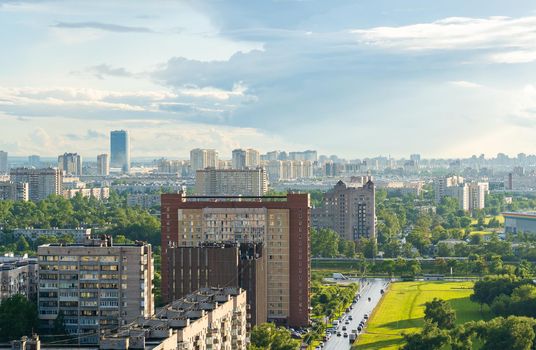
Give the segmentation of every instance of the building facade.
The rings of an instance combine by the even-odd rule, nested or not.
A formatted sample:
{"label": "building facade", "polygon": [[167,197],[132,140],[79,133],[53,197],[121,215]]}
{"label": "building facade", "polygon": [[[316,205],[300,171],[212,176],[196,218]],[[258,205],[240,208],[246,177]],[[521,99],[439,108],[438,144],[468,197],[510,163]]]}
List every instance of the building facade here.
{"label": "building facade", "polygon": [[26,182],[20,182],[4,181],[0,183],[0,200],[25,201],[29,201],[29,184]]}
{"label": "building facade", "polygon": [[505,226],[505,233],[517,234],[520,233],[527,233],[536,234],[536,212],[506,212],[502,214],[505,219],[504,228]]}
{"label": "building facade", "polygon": [[152,288],[153,268],[151,245],[142,243],[130,245],[113,245],[111,237],[107,236],[100,239],[87,240],[84,244],[47,244],[38,247],[39,271],[38,304],[39,318],[45,328],[52,327],[55,319],[61,314],[64,318],[64,324],[68,334],[80,335],[80,343],[89,344],[97,344],[102,330],[113,329],[136,320],[140,317],[150,317],[154,312]]}
{"label": "building facade", "polygon": [[76,153],[65,153],[62,155],[58,156],[58,168],[63,171],[65,175],[76,176],[81,176],[83,171],[82,168],[82,157]]}
{"label": "building facade", "polygon": [[28,184],[29,199],[33,201],[39,201],[44,199],[51,195],[62,195],[62,172],[56,168],[33,169],[23,168],[10,169],[10,177],[12,182],[24,182]]}
{"label": "building facade", "polygon": [[329,228],[339,233],[344,238],[348,240],[358,241],[362,238],[376,239],[375,189],[375,185],[369,177],[363,186],[353,186],[340,180],[330,191],[326,192],[321,207],[313,209],[313,220],[315,228]]}
{"label": "building facade", "polygon": [[268,182],[266,172],[263,168],[236,170],[238,169],[224,169],[207,168],[196,172],[196,192],[198,195],[217,196],[232,196],[236,195],[251,196],[263,196],[268,190]]}
{"label": "building facade", "polygon": [[266,301],[267,285],[267,262],[262,243],[204,243],[199,246],[189,247],[180,246],[167,248],[170,259],[167,273],[171,280],[165,293],[172,299],[179,299],[197,290],[211,286],[222,287],[238,287],[243,289],[247,292],[248,314],[250,315],[249,322],[253,326],[267,321],[267,305]]}
{"label": "building facade", "polygon": [[97,155],[97,175],[102,176],[108,176],[110,173],[110,164],[108,154],[99,154],[101,155]]}
{"label": "building facade", "polygon": [[49,229],[42,229],[26,228],[24,229],[15,229],[13,232],[14,237],[18,237],[22,236],[26,239],[33,242],[37,240],[40,237],[53,237],[60,238],[65,235],[72,236],[74,240],[78,243],[83,243],[91,237],[91,229],[80,228],[72,229],[61,229],[57,228]]}
{"label": "building facade", "polygon": [[172,299],[167,293],[171,288],[172,279],[168,272],[171,261],[171,247],[195,247],[207,242],[264,243],[264,253],[267,258],[267,320],[296,327],[300,327],[309,325],[310,251],[310,208],[309,195],[289,193],[285,196],[245,197],[187,197],[180,194],[162,194],[161,216],[162,238],[162,285],[163,299],[168,301]]}
{"label": "building facade", "polygon": [[120,168],[122,172],[127,173],[130,171],[130,167],[131,163],[130,158],[130,139],[128,131],[124,130],[116,130],[110,132],[110,166],[113,168]]}
{"label": "building facade", "polygon": [[81,188],[67,189],[63,190],[62,194],[64,198],[69,199],[76,197],[77,195],[81,195],[83,197],[94,198],[98,200],[108,200],[110,193],[109,187],[96,187],[94,188]]}
{"label": "building facade", "polygon": [[37,272],[38,270],[37,259],[33,258],[28,258],[27,256],[19,257],[11,255],[12,256],[4,256],[0,257],[0,302],[17,294],[22,294],[27,298],[34,301],[36,300],[37,292]]}

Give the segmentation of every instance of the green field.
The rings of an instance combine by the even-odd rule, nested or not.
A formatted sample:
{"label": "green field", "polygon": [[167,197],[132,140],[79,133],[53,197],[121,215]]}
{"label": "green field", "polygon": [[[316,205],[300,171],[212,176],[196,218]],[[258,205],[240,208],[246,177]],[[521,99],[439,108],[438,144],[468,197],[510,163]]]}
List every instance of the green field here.
{"label": "green field", "polygon": [[[488,216],[484,218],[484,223],[487,225],[492,218],[494,218],[498,220],[499,224],[503,225],[505,220],[503,216],[502,215],[498,215],[496,216]],[[476,219],[472,219],[471,225],[476,225],[478,222],[478,220]]]}
{"label": "green field", "polygon": [[402,333],[417,332],[423,324],[424,308],[424,302],[431,301],[434,297],[448,300],[456,311],[457,317],[457,323],[463,323],[472,320],[489,319],[488,311],[481,314],[479,305],[470,301],[469,297],[472,293],[473,282],[398,282],[393,284],[374,312],[364,334],[360,336],[358,344],[354,349],[371,349],[375,350],[384,349],[398,349],[403,343]]}

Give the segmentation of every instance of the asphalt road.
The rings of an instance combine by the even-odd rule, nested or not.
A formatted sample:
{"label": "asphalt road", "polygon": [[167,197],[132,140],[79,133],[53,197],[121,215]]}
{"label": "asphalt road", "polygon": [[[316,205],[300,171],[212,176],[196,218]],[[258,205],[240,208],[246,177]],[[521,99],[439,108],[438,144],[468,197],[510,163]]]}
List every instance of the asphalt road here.
{"label": "asphalt road", "polygon": [[[349,341],[349,337],[344,337],[343,335],[345,331],[342,330],[343,325],[347,327],[347,333],[350,334],[352,330],[357,328],[361,320],[363,320],[365,314],[370,315],[373,310],[381,299],[381,289],[385,289],[388,283],[388,279],[365,279],[360,290],[361,297],[350,311],[348,314],[344,314],[346,320],[349,314],[353,318],[347,326],[344,321],[338,325],[337,330],[341,332],[341,337],[334,334],[331,337],[324,345],[323,349],[330,350],[348,350],[352,347]],[[368,300],[369,296],[371,299],[370,303]]]}

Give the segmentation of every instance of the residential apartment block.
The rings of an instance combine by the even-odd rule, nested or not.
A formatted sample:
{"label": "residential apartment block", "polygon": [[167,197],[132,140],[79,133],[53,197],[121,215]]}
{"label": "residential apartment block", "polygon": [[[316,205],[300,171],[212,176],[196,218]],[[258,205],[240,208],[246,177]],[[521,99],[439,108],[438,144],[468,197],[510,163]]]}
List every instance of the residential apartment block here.
{"label": "residential apartment block", "polygon": [[28,184],[29,199],[33,201],[39,201],[44,199],[51,195],[62,195],[62,171],[56,168],[33,169],[23,168],[10,169],[10,179],[14,182],[24,182]]}
{"label": "residential apartment block", "polygon": [[208,196],[234,196],[238,195],[249,196],[263,196],[268,190],[268,182],[266,172],[263,168],[249,169],[225,169],[207,168],[196,172],[196,194]]}
{"label": "residential apartment block", "polygon": [[435,201],[439,204],[444,197],[450,197],[455,198],[458,202],[460,209],[467,211],[480,210],[485,207],[485,198],[489,191],[489,182],[475,182],[465,183],[463,178],[459,176],[453,176],[451,177],[438,178],[434,180]]}
{"label": "residential apartment block", "polygon": [[309,161],[291,160],[274,160],[266,162],[266,167],[268,174],[269,180],[273,182],[280,181],[294,180],[311,178],[314,177],[313,166],[313,162]]}
{"label": "residential apartment block", "polygon": [[236,149],[232,151],[232,169],[242,169],[255,168],[260,166],[260,154],[258,150],[252,149]]}
{"label": "residential apartment block", "polygon": [[375,186],[370,177],[364,177],[363,181],[356,183],[346,183],[340,180],[332,189],[325,193],[323,201],[321,206],[313,209],[313,226],[317,228],[328,228],[338,232],[344,239],[358,241],[362,238],[369,238],[376,239],[375,189]]}
{"label": "residential apartment block", "polygon": [[108,176],[110,173],[110,163],[108,154],[99,154],[101,155],[97,155],[97,175],[102,176]]}
{"label": "residential apartment block", "polygon": [[29,184],[26,182],[22,182],[2,181],[0,184],[0,200],[25,201],[29,201]]}
{"label": "residential apartment block", "polygon": [[40,237],[55,237],[59,238],[65,235],[72,236],[77,243],[82,243],[88,240],[91,236],[91,229],[78,228],[74,229],[58,229],[60,228],[44,229],[27,228],[23,229],[15,229],[13,232],[14,237],[18,237],[22,236],[26,239],[30,241],[36,241]]}
{"label": "residential apartment block", "polygon": [[268,320],[295,327],[307,326],[309,322],[310,254],[310,210],[309,195],[289,193],[285,196],[245,197],[190,197],[179,194],[162,194],[161,217],[162,239],[162,293],[164,301],[170,301],[173,297],[169,293],[173,279],[169,272],[172,261],[172,247],[195,247],[207,242],[264,243],[264,253],[267,258],[267,306]]}
{"label": "residential apartment block", "polygon": [[82,176],[82,157],[76,153],[65,153],[62,155],[58,156],[58,168],[63,171],[65,175],[78,176]]}
{"label": "residential apartment block", "polygon": [[31,300],[35,300],[37,293],[37,269],[38,271],[37,259],[12,255],[0,256],[0,302],[17,294],[22,294]]}
{"label": "residential apartment block", "polygon": [[198,170],[202,170],[209,167],[216,168],[218,167],[218,152],[213,149],[201,149],[197,148],[190,151],[190,162],[191,170],[194,172]]}
{"label": "residential apartment block", "polygon": [[247,331],[246,326],[246,292],[239,288],[231,288],[203,288],[180,299],[172,302],[152,318],[139,318],[134,324],[119,330],[115,335],[107,336],[102,339],[100,349],[115,350],[139,349],[172,350],[246,350]]}
{"label": "residential apartment block", "polygon": [[82,244],[47,244],[38,247],[39,272],[38,305],[39,318],[45,328],[52,327],[55,319],[61,314],[68,334],[79,335],[80,343],[87,344],[97,344],[101,331],[107,329],[113,329],[136,320],[140,317],[149,317],[154,313],[153,296],[152,292],[153,268],[151,245],[142,243],[127,245],[114,245],[110,236],[104,236],[99,239],[92,239]]}

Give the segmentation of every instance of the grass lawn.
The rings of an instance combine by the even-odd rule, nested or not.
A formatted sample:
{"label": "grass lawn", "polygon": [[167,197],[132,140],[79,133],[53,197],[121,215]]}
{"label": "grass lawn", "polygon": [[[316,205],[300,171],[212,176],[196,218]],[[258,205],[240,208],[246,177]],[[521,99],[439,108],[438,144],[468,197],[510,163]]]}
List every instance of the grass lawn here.
{"label": "grass lawn", "polygon": [[364,334],[359,337],[358,345],[353,349],[370,349],[374,350],[385,349],[398,349],[403,343],[402,333],[414,332],[419,331],[423,324],[424,310],[424,303],[431,300],[435,297],[449,301],[452,307],[456,310],[457,318],[457,323],[464,323],[471,320],[490,319],[488,310],[481,314],[479,305],[470,301],[469,297],[472,293],[473,282],[440,282],[401,282],[393,283],[385,296],[373,314]]}
{"label": "grass lawn", "polygon": [[[499,224],[503,225],[505,220],[503,216],[502,215],[498,215],[496,216],[488,216],[484,218],[484,223],[487,225],[492,218],[494,218],[498,220]],[[475,219],[472,219],[471,224],[473,225],[475,225],[479,222]]]}
{"label": "grass lawn", "polygon": [[479,234],[486,235],[490,235],[494,233],[490,231],[473,231],[469,233],[471,234],[469,235],[475,235]]}

